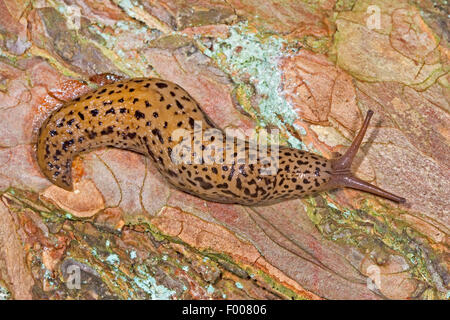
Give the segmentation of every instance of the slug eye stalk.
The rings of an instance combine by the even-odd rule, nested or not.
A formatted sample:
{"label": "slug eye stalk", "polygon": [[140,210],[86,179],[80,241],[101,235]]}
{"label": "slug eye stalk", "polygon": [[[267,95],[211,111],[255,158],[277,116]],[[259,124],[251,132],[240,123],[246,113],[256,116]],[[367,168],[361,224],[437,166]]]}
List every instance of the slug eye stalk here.
{"label": "slug eye stalk", "polygon": [[369,110],[367,114],[361,129],[350,147],[343,156],[331,160],[332,170],[332,177],[330,183],[331,187],[347,187],[377,195],[398,203],[403,203],[407,200],[375,186],[356,177],[351,172],[351,165],[365,135],[370,121],[373,114],[373,110]]}

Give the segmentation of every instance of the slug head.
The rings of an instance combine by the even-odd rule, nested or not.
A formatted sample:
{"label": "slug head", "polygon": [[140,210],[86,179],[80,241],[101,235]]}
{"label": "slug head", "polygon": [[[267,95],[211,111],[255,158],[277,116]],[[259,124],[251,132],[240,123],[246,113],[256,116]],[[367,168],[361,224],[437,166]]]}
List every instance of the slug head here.
{"label": "slug head", "polygon": [[374,194],[398,203],[405,203],[405,198],[400,197],[366,182],[355,177],[351,172],[351,165],[365,135],[371,118],[373,114],[373,110],[368,110],[365,120],[361,129],[350,147],[343,156],[331,160],[331,178],[326,188],[332,188],[347,187],[363,191]]}

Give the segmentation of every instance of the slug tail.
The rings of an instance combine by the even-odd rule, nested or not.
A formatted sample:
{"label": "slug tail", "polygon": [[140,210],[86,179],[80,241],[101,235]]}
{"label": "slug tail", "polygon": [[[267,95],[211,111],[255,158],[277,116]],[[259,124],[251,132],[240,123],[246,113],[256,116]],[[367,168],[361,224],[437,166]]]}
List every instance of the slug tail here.
{"label": "slug tail", "polygon": [[330,183],[330,187],[349,187],[354,189],[363,191],[380,196],[398,203],[403,203],[407,200],[375,186],[356,177],[350,171],[353,160],[359,149],[367,130],[370,120],[373,115],[373,111],[369,110],[367,114],[362,127],[349,149],[348,149],[344,155],[336,159],[331,160],[332,170],[332,177]]}
{"label": "slug tail", "polygon": [[46,141],[47,134],[43,133],[38,140],[36,153],[37,161],[41,171],[48,180],[57,186],[64,189],[68,191],[73,191],[73,187],[71,170],[72,160],[73,155],[71,153],[63,155],[60,155],[55,158],[50,155],[52,144]]}

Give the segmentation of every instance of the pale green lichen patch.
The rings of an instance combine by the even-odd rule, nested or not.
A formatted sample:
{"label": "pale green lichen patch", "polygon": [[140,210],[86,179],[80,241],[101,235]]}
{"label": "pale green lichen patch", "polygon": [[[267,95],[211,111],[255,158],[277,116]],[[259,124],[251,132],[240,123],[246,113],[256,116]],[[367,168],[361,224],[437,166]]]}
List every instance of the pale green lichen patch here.
{"label": "pale green lichen patch", "polygon": [[[298,116],[282,93],[282,72],[279,67],[280,58],[293,54],[284,48],[288,45],[286,40],[277,36],[260,34],[250,29],[247,23],[238,23],[230,28],[229,36],[225,38],[217,38],[212,50],[204,48],[204,54],[214,59],[220,68],[231,76],[238,87],[238,99],[247,111],[251,111],[250,95],[254,94],[258,97],[257,112],[249,112],[255,114],[261,125],[273,124],[283,128],[285,124],[291,125]],[[288,141],[296,147],[302,148],[303,146],[298,140],[287,133],[289,137]]]}
{"label": "pale green lichen patch", "polygon": [[[136,266],[134,276],[124,273],[120,268],[120,259],[118,255],[114,253],[109,254],[106,258],[102,258],[103,255],[98,253],[97,248],[92,248],[91,252],[94,258],[107,263],[111,269],[111,273],[106,271],[108,270],[95,268],[97,272],[102,275],[102,278],[111,286],[113,290],[120,291],[122,290],[125,284],[128,288],[127,293],[129,299],[138,299],[143,298],[141,294],[138,293],[139,290],[144,292],[147,297],[148,298],[156,300],[166,300],[171,298],[177,292],[165,287],[164,285],[158,284],[152,273],[150,272],[145,264],[140,264]],[[123,295],[123,291],[122,293],[119,295]]]}
{"label": "pale green lichen patch", "polygon": [[120,264],[120,260],[118,255],[116,254],[111,254],[106,258],[106,262],[112,265],[116,265]]}
{"label": "pale green lichen patch", "polygon": [[134,283],[145,292],[154,300],[167,300],[171,298],[177,292],[166,288],[166,287],[157,284],[155,278],[150,274],[145,266],[139,266],[137,269],[139,276],[134,277],[133,280]]}
{"label": "pale green lichen patch", "polygon": [[130,0],[118,0],[114,1],[116,3],[130,16],[134,18],[138,18],[138,17],[133,9],[138,8],[143,9],[143,6],[138,2],[140,1]]}
{"label": "pale green lichen patch", "polygon": [[208,284],[207,291],[209,294],[213,294],[215,291],[214,287],[210,284],[209,286]]}
{"label": "pale green lichen patch", "polygon": [[9,300],[11,298],[11,294],[8,289],[5,286],[4,287],[0,281],[0,300]]}

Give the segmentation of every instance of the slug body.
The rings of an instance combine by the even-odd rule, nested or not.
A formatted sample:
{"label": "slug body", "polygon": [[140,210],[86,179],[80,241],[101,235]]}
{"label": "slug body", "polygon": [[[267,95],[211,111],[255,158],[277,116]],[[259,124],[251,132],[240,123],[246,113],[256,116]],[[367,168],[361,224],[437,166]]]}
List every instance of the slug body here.
{"label": "slug body", "polygon": [[[362,129],[345,155],[340,158],[329,160],[323,157],[293,148],[280,147],[278,153],[268,152],[268,159],[277,160],[278,166],[273,174],[262,174],[269,164],[258,156],[254,158],[254,145],[234,139],[234,144],[221,144],[210,155],[223,155],[224,163],[219,163],[197,156],[214,143],[214,136],[211,132],[221,133],[201,109],[196,101],[182,87],[170,82],[153,78],[139,78],[114,82],[101,87],[64,105],[49,116],[40,128],[37,145],[37,161],[44,175],[54,184],[69,191],[73,190],[71,170],[72,160],[78,154],[102,147],[113,147],[133,151],[150,157],[158,169],[172,185],[186,192],[210,201],[248,205],[265,205],[339,187],[345,186],[373,193],[397,202],[404,202],[404,199],[387,192],[354,177],[350,172],[350,165],[358,149],[373,113],[369,112]],[[193,147],[189,152],[200,161],[173,162],[173,153],[179,146],[183,138],[173,139],[173,131],[183,129],[189,132],[201,131],[203,137],[200,142],[193,133],[188,141]]]}

